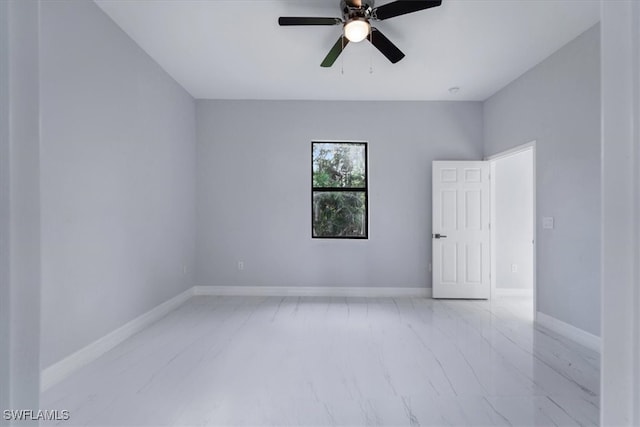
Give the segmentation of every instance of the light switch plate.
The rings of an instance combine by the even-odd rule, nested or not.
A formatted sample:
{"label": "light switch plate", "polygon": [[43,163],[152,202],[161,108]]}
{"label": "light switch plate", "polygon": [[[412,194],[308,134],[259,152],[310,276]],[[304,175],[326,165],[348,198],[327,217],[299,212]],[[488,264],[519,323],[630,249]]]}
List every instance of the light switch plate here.
{"label": "light switch plate", "polygon": [[543,229],[554,229],[554,217],[543,217],[542,220],[542,225]]}

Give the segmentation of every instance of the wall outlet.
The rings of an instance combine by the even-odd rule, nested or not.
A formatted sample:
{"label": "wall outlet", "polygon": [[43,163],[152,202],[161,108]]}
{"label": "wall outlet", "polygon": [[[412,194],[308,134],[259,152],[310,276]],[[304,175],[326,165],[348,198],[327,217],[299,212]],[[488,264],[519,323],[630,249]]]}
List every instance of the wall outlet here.
{"label": "wall outlet", "polygon": [[182,269],[183,275],[186,275],[187,273],[187,266],[185,265],[183,265]]}
{"label": "wall outlet", "polygon": [[517,273],[518,271],[518,265],[516,264],[511,264],[511,272],[513,273]]}
{"label": "wall outlet", "polygon": [[237,265],[237,269],[240,271],[244,270],[244,261],[238,261]]}
{"label": "wall outlet", "polygon": [[543,229],[553,229],[554,227],[554,217],[543,217],[542,220],[542,225]]}

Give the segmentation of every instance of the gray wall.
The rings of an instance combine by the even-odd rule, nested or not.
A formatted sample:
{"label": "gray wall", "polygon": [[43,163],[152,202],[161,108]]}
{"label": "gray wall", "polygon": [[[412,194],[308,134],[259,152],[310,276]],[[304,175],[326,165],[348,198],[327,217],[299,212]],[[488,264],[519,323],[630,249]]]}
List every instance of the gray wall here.
{"label": "gray wall", "polygon": [[[425,287],[432,285],[428,266],[431,256],[431,160],[469,160],[482,158],[482,104],[469,102],[333,102],[311,101],[197,101],[198,165],[198,202],[197,283],[201,285]],[[311,140],[356,140],[369,142],[369,207],[370,239],[365,241],[311,239]],[[238,271],[237,261],[244,261],[245,270]]]}
{"label": "gray wall", "polygon": [[600,426],[640,426],[640,199],[640,2],[605,1],[602,5],[602,155],[602,205],[602,334]]}
{"label": "gray wall", "polygon": [[[496,289],[533,289],[533,154],[532,149],[495,160],[492,169],[492,178],[494,185],[495,220],[492,225],[495,238],[492,242],[495,255],[495,265]],[[512,265],[516,265],[516,271],[512,271]]]}
{"label": "gray wall", "polygon": [[[10,325],[10,305],[11,286],[9,266],[10,266],[10,189],[8,184],[10,177],[10,163],[9,159],[10,147],[9,119],[10,115],[9,90],[10,81],[9,72],[9,2],[0,2],[0,408],[10,408],[10,338],[11,334]],[[9,423],[2,418],[0,425],[6,425]]]}
{"label": "gray wall", "polygon": [[[39,396],[40,334],[40,240],[39,117],[38,64],[39,17],[38,2],[15,1],[0,1],[0,409],[38,409]],[[3,416],[1,423],[6,424]]]}
{"label": "gray wall", "polygon": [[[599,25],[587,31],[490,98],[484,104],[484,133],[485,155],[490,155],[533,140],[537,141],[536,165],[537,205],[537,302],[539,311],[594,334],[600,334],[600,128],[600,52]],[[555,217],[555,230],[542,229],[541,222],[544,216]]]}
{"label": "gray wall", "polygon": [[193,99],[152,60],[91,1],[46,1],[41,3],[41,34],[42,182],[42,366],[46,367],[108,333],[193,285],[195,246],[195,105]]}

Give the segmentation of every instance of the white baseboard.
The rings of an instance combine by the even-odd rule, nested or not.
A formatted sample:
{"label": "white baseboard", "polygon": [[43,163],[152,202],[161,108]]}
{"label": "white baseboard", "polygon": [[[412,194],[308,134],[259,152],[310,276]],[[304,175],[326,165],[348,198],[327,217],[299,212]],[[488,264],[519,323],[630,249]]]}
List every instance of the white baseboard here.
{"label": "white baseboard", "polygon": [[85,365],[93,361],[125,340],[158,320],[182,304],[193,296],[194,288],[190,288],[129,322],[117,329],[52,365],[44,369],[41,374],[40,388],[42,392],[62,380],[70,374]]}
{"label": "white baseboard", "polygon": [[334,297],[422,297],[427,298],[431,297],[431,288],[421,287],[405,287],[401,288],[383,287],[295,287],[273,286],[195,286],[194,295],[240,296],[311,296]]}
{"label": "white baseboard", "polygon": [[543,313],[537,311],[536,316],[536,322],[537,324],[557,333],[582,345],[599,353],[601,350],[601,338],[574,326]]}
{"label": "white baseboard", "polygon": [[493,289],[495,297],[533,297],[533,289],[518,289],[498,288]]}

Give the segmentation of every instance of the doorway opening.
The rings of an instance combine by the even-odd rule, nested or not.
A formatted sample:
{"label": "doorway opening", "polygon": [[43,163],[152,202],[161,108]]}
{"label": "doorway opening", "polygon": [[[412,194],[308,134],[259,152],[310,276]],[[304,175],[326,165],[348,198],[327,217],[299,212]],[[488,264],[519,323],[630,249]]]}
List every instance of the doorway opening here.
{"label": "doorway opening", "polygon": [[510,306],[522,316],[535,322],[536,306],[536,248],[536,218],[535,197],[536,191],[535,168],[535,141],[489,157],[491,176],[491,299],[508,299]]}

